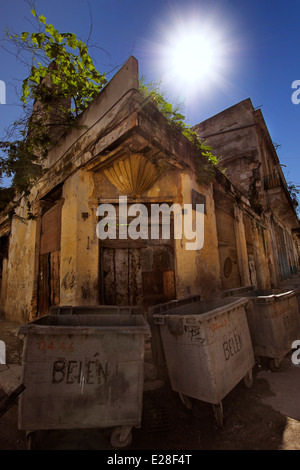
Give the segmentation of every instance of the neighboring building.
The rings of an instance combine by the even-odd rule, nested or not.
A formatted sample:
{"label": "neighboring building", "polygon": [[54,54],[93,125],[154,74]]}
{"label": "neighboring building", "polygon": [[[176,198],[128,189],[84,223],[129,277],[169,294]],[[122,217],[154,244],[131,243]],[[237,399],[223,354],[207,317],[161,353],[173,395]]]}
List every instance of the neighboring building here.
{"label": "neighboring building", "polygon": [[[224,168],[227,177],[248,199],[260,219],[257,223],[257,229],[263,239],[264,247],[268,238],[271,242],[269,248],[266,245],[267,260],[271,286],[274,287],[297,271],[299,263],[298,240],[299,223],[295,207],[295,203],[288,190],[286,181],[275,149],[260,109],[254,109],[250,99],[247,99],[239,103],[197,125],[194,129],[201,138],[207,140],[208,145],[213,146],[213,151],[220,159],[220,165]],[[248,264],[252,283],[255,283],[255,268],[261,260],[254,260],[253,243],[253,232],[248,221],[245,227],[247,244]],[[268,273],[258,269],[258,284],[262,286],[268,283]]]}
{"label": "neighboring building", "polygon": [[[298,219],[287,191],[277,156],[260,112],[254,111],[249,99],[195,127],[201,137],[208,137],[215,154],[222,155],[227,174],[208,166],[200,151],[177,130],[172,127],[154,104],[139,93],[138,64],[132,56],[78,119],[78,125],[62,136],[58,144],[49,153],[46,165],[47,170],[31,192],[32,211],[36,217],[25,224],[17,218],[9,220],[4,210],[0,216],[0,255],[1,281],[0,308],[8,318],[25,322],[48,313],[50,305],[141,305],[146,315],[148,306],[176,298],[197,294],[206,299],[220,295],[224,289],[254,284],[261,288],[276,287],[280,281],[298,269],[297,243],[293,236],[293,229],[298,229]],[[196,203],[204,204],[204,244],[201,249],[186,250],[187,238],[164,238],[100,240],[96,233],[98,221],[97,210],[99,204],[111,204],[119,211],[119,197],[126,195],[128,206],[142,202],[151,212],[151,204],[180,204],[183,221],[187,216],[184,204],[192,204],[195,230]],[[266,178],[275,173],[281,178],[279,187],[269,187],[271,179]],[[21,216],[27,216],[25,200],[17,212]]]}

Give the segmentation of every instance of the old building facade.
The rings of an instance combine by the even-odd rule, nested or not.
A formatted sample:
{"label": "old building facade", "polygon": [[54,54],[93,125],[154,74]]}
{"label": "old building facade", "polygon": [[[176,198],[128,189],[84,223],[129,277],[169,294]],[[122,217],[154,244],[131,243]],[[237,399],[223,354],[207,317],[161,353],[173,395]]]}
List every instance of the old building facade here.
{"label": "old building facade", "polygon": [[[298,270],[298,247],[297,236],[299,223],[295,208],[295,202],[290,195],[277,153],[268,131],[267,127],[260,109],[254,109],[250,99],[246,99],[196,126],[195,129],[199,136],[206,139],[220,158],[220,164],[226,171],[226,176],[249,200],[257,215],[256,226],[250,224],[250,220],[244,217],[244,226],[246,239],[248,264],[251,283],[257,284],[262,287],[269,286],[276,287]],[[261,259],[254,248],[255,244],[264,247]]]}
{"label": "old building facade", "polygon": [[[222,295],[223,290],[252,284],[262,288],[278,287],[280,282],[298,270],[298,254],[297,241],[298,219],[285,182],[277,155],[260,111],[254,111],[251,102],[247,100],[200,124],[195,129],[200,137],[206,138],[226,170],[225,174],[214,167],[208,169],[202,153],[176,129],[171,126],[153,103],[139,93],[138,63],[132,56],[78,119],[78,125],[62,136],[58,144],[49,153],[46,163],[47,171],[30,192],[34,218],[25,224],[18,218],[9,219],[4,210],[0,216],[0,249],[1,279],[0,310],[10,319],[26,322],[48,313],[51,305],[139,305],[146,315],[148,306],[170,300],[196,294],[205,299]],[[146,238],[126,236],[102,239],[97,234],[97,227],[101,219],[98,208],[105,204],[112,208],[117,216],[126,209],[127,219],[124,225],[128,228],[138,214],[136,203],[147,209],[149,230]],[[193,235],[203,229],[203,243],[195,249],[186,249],[190,239],[183,229],[180,237],[175,237],[175,212],[170,211],[170,237],[162,236],[162,218],[159,223],[159,237],[151,237],[151,208],[164,204],[179,208],[183,227],[191,207]],[[27,207],[24,200],[17,212],[25,218]],[[117,220],[117,234],[126,229]],[[201,207],[199,219],[203,224],[197,225],[197,209]],[[119,204],[126,197],[126,206]]]}

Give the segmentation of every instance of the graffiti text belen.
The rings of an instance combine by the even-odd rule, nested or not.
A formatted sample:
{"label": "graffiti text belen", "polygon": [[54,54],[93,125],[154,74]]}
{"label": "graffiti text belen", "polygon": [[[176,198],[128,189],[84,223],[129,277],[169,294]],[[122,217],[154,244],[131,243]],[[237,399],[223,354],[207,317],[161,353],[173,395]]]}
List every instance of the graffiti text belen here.
{"label": "graffiti text belen", "polygon": [[68,384],[81,383],[83,379],[87,385],[92,384],[101,384],[107,382],[109,374],[109,367],[106,361],[104,365],[98,360],[90,360],[84,361],[59,359],[53,363],[52,374],[52,383],[55,384],[63,383]]}
{"label": "graffiti text belen", "polygon": [[227,340],[223,342],[223,348],[224,354],[226,361],[239,352],[242,348],[242,342],[241,337],[239,333],[232,333],[232,337],[231,335]]}

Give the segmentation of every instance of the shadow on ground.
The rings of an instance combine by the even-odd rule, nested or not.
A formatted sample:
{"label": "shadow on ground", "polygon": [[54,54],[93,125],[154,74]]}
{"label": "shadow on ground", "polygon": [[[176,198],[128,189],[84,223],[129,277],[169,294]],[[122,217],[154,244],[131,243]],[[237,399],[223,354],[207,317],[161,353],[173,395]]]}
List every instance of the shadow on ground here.
{"label": "shadow on ground", "polygon": [[[216,426],[211,405],[197,400],[192,400],[192,410],[185,409],[178,395],[171,390],[168,384],[158,390],[145,392],[144,397],[142,428],[132,430],[133,437],[132,444],[125,449],[132,450],[272,450],[290,448],[293,439],[289,438],[289,445],[285,447],[284,440],[288,419],[269,405],[263,403],[261,397],[266,397],[273,394],[266,379],[261,379],[257,373],[252,389],[246,389],[241,382],[223,401],[224,415],[224,425],[221,429]],[[31,449],[54,450],[110,450],[114,449],[110,444],[110,430],[73,430],[39,431]],[[0,419],[0,449],[26,449],[25,433],[17,430],[17,404]],[[298,448],[300,428],[296,427],[294,449]]]}
{"label": "shadow on ground", "polygon": [[[192,410],[185,408],[177,393],[173,392],[168,382],[158,389],[144,392],[142,426],[132,430],[133,439],[131,445],[125,450],[173,450],[300,450],[300,422],[282,411],[280,404],[281,389],[277,390],[276,385],[283,377],[287,377],[287,383],[283,382],[286,393],[294,386],[288,381],[296,375],[299,382],[300,369],[292,370],[291,356],[287,356],[284,360],[280,372],[270,372],[266,364],[255,366],[253,387],[247,389],[241,381],[223,400],[224,422],[223,428],[218,428],[214,418],[212,405],[192,399]],[[32,449],[51,450],[113,450],[110,441],[111,429],[93,429],[91,430],[72,430],[38,431],[33,442]],[[16,402],[0,419],[0,450],[26,450],[26,439],[25,432],[18,430],[18,406]],[[0,338],[8,342],[7,355],[8,361],[20,363],[22,351],[22,341],[16,337],[17,326],[2,323]],[[268,404],[274,400],[275,406]]]}

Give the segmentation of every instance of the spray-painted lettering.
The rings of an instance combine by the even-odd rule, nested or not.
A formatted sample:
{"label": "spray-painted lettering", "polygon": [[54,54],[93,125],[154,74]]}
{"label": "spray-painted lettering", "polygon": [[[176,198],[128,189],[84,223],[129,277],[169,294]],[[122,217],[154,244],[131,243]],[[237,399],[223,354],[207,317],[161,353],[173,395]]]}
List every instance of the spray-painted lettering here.
{"label": "spray-painted lettering", "polygon": [[223,348],[225,359],[226,361],[239,352],[242,348],[242,342],[241,337],[239,333],[232,333],[232,337],[231,335],[227,340],[223,342]]}
{"label": "spray-painted lettering", "polygon": [[52,374],[52,383],[55,384],[63,383],[68,384],[81,383],[84,381],[86,385],[93,384],[99,384],[106,383],[109,375],[109,367],[107,361],[103,364],[98,360],[88,360],[84,361],[59,359],[53,363]]}
{"label": "spray-painted lettering", "polygon": [[185,331],[189,336],[191,341],[196,341],[200,343],[201,344],[203,344],[205,340],[206,339],[201,336],[201,329],[200,327],[190,326],[185,325],[184,329]]}

